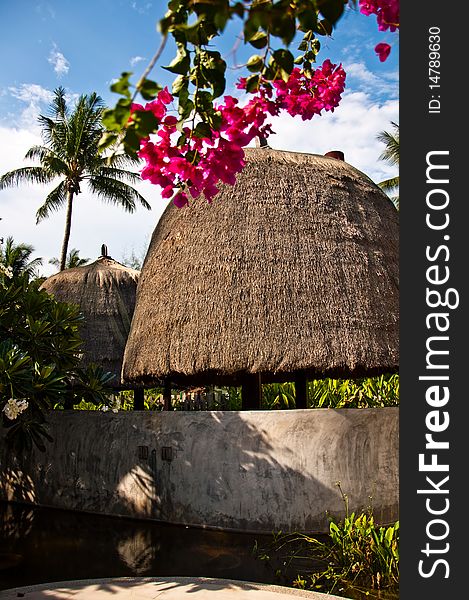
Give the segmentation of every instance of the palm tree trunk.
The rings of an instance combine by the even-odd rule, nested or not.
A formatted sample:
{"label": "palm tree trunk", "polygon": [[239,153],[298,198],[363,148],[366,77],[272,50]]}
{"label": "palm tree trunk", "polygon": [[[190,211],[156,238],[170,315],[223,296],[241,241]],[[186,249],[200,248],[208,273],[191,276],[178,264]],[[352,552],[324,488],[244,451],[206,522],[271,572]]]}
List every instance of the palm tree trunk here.
{"label": "palm tree trunk", "polygon": [[61,254],[60,265],[60,271],[64,271],[65,267],[69,241],[71,229],[72,211],[73,199],[73,192],[69,191],[67,195],[67,208],[65,230],[62,248]]}

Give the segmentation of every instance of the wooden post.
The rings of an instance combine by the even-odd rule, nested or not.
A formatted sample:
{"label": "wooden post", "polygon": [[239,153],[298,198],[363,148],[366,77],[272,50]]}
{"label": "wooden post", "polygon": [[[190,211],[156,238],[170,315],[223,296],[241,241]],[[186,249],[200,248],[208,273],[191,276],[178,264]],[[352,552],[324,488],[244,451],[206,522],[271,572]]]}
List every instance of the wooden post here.
{"label": "wooden post", "polygon": [[261,408],[261,397],[262,391],[260,374],[250,374],[246,373],[243,378],[242,385],[242,410],[257,410]]}
{"label": "wooden post", "polygon": [[172,410],[171,401],[171,381],[168,379],[166,379],[164,384],[163,399],[164,404],[163,409],[163,410],[167,411]]}
{"label": "wooden post", "polygon": [[295,386],[296,400],[295,404],[297,409],[307,409],[307,382],[305,373],[301,371],[295,372]]}
{"label": "wooden post", "polygon": [[133,400],[134,398],[133,406],[133,410],[144,410],[144,388],[135,388],[133,391]]}

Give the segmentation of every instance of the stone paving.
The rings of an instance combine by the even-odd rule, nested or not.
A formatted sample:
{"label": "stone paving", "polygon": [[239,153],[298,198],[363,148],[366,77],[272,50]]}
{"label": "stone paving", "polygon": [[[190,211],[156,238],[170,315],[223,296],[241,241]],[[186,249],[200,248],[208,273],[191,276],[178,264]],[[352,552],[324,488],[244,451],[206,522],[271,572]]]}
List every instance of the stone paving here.
{"label": "stone paving", "polygon": [[292,588],[224,579],[194,578],[183,577],[179,578],[156,578],[143,577],[139,578],[116,578],[68,581],[14,588],[0,592],[0,600],[17,600],[21,598],[28,600],[103,600],[179,600],[292,600],[292,598],[308,598],[312,600],[345,600],[336,596],[300,590]]}

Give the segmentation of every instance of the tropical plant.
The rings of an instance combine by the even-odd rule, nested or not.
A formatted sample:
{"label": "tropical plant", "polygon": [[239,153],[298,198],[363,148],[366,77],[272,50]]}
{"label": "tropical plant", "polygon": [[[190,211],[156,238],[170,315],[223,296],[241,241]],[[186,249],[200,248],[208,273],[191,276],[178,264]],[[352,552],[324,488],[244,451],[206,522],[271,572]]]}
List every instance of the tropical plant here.
{"label": "tropical plant", "polygon": [[21,243],[15,245],[13,237],[9,236],[4,243],[0,243],[0,263],[3,267],[11,270],[12,275],[18,275],[25,273],[31,278],[38,276],[38,269],[42,264],[42,258],[36,258],[31,260],[31,256],[34,251],[34,247],[32,245]]}
{"label": "tropical plant", "polygon": [[329,531],[327,536],[313,536],[296,532],[289,534],[277,533],[269,547],[260,549],[255,546],[255,552],[260,560],[282,562],[285,574],[294,578],[293,586],[303,589],[311,589],[347,597],[380,598],[384,596],[373,594],[373,590],[387,590],[386,598],[398,599],[399,573],[399,520],[387,526],[380,526],[375,523],[372,507],[363,511],[349,513],[347,494],[343,493],[338,481],[338,487],[345,505],[345,517],[341,520],[330,516]]}
{"label": "tropical plant", "polygon": [[[380,156],[380,160],[386,161],[393,166],[399,167],[399,125],[394,122],[391,122],[394,132],[381,131],[377,136],[377,139],[386,145],[385,149]],[[396,176],[383,181],[378,184],[386,193],[393,194],[398,191],[399,185],[399,176]],[[399,207],[399,195],[394,195],[390,198],[398,209]]]}
{"label": "tropical plant", "polygon": [[32,442],[40,449],[45,449],[44,440],[51,439],[45,427],[47,410],[71,405],[82,401],[103,402],[111,390],[108,385],[112,375],[93,365],[84,370],[80,368],[80,356],[82,341],[79,334],[79,326],[82,320],[78,307],[57,301],[43,290],[39,289],[39,281],[30,281],[27,273],[15,275],[7,269],[0,269],[0,409],[4,425],[7,429],[7,440],[31,447]]}
{"label": "tropical plant", "polygon": [[[72,248],[67,255],[66,261],[65,268],[72,268],[82,266],[86,264],[90,261],[90,258],[83,258],[79,256],[79,249]],[[60,260],[55,257],[51,259],[50,258],[49,263],[58,268],[60,268]]]}
{"label": "tropical plant", "polygon": [[399,406],[399,374],[387,374],[369,378],[349,379],[337,379],[327,378],[308,381],[307,387],[308,393],[308,407],[313,408],[365,408],[395,406]]}
{"label": "tropical plant", "polygon": [[127,183],[135,184],[140,181],[140,176],[126,167],[138,165],[138,159],[116,152],[107,158],[98,151],[98,143],[104,130],[101,121],[104,107],[102,100],[96,93],[81,95],[72,111],[67,105],[64,88],[60,87],[54,91],[54,97],[50,107],[50,115],[39,115],[44,145],[31,147],[24,158],[39,161],[39,166],[28,166],[14,170],[3,175],[0,179],[0,190],[23,183],[38,184],[48,184],[60,177],[60,182],[48,195],[44,203],[36,212],[37,222],[49,216],[52,212],[66,206],[66,222],[60,260],[60,271],[65,268],[70,235],[74,200],[81,191],[81,183],[86,181],[91,192],[103,200],[120,206],[130,213],[135,211],[137,202],[149,210],[149,204],[137,190]]}
{"label": "tropical plant", "polygon": [[286,383],[275,383],[262,385],[262,408],[271,409],[282,409],[295,408],[295,384],[288,382]]}

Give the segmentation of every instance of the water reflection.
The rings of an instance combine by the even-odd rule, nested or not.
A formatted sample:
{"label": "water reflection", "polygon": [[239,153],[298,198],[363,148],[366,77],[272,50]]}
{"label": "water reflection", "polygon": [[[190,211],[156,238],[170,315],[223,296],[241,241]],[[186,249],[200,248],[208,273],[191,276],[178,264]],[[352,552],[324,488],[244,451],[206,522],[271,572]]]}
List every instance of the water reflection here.
{"label": "water reflection", "polygon": [[150,573],[157,554],[161,547],[159,543],[154,547],[152,540],[151,533],[147,531],[138,531],[136,534],[118,542],[117,549],[120,558],[135,574],[144,575]]}

